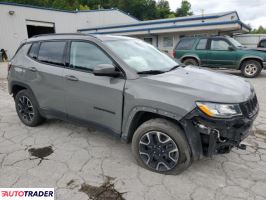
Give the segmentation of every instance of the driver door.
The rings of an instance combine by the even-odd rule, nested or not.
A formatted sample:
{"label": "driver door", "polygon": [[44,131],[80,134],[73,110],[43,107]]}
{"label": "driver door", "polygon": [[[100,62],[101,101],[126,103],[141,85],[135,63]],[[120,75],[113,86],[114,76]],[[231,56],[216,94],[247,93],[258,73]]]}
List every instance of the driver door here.
{"label": "driver door", "polygon": [[237,54],[232,45],[226,40],[222,38],[213,38],[212,40],[211,38],[208,56],[208,66],[213,67],[218,67],[233,68],[236,66]]}
{"label": "driver door", "polygon": [[66,107],[67,113],[70,118],[95,123],[110,129],[120,134],[121,128],[123,101],[123,91],[125,79],[122,77],[94,76],[93,71],[94,67],[100,64],[113,64],[113,60],[99,47],[93,43],[85,41],[72,41],[70,45],[69,56],[69,67],[65,69],[64,73],[65,81],[65,87],[67,88],[66,97]]}

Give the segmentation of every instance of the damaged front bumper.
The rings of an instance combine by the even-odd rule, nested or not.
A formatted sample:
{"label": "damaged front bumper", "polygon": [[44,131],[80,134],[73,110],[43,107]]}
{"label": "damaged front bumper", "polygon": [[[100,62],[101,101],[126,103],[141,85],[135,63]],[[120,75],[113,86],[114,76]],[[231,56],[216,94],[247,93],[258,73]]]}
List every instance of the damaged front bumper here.
{"label": "damaged front bumper", "polygon": [[250,102],[251,100],[247,102],[240,104],[243,116],[236,117],[228,119],[211,118],[207,116],[198,109],[196,108],[183,119],[181,121],[184,129],[187,135],[188,142],[189,142],[194,160],[200,159],[203,156],[211,157],[215,154],[219,154],[228,153],[234,147],[245,149],[245,145],[242,145],[240,142],[248,136],[252,127],[254,121],[259,111],[259,107],[257,101]]}

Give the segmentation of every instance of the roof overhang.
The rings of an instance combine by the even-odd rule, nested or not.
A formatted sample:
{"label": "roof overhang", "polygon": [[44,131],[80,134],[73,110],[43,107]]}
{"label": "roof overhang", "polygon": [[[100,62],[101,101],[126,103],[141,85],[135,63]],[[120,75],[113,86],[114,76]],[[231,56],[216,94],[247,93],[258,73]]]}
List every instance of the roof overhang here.
{"label": "roof overhang", "polygon": [[[110,30],[111,29],[100,30],[96,29],[89,31],[88,31],[88,33],[99,34],[108,34],[137,35],[157,33],[181,32],[193,31],[212,30],[222,30],[220,31],[238,30],[242,32],[248,32],[250,31],[250,27],[249,27],[239,20],[234,20],[234,21],[212,22],[206,22],[198,23],[183,25],[160,26],[152,27],[140,28],[124,29],[116,30],[115,28]],[[81,31],[83,32],[87,32],[87,31]]]}
{"label": "roof overhang", "polygon": [[231,30],[238,31],[244,33],[248,32],[252,29],[240,20],[238,15],[236,11],[227,12],[218,14],[211,14],[203,16],[193,16],[177,18],[156,20],[143,21],[136,23],[125,24],[106,26],[90,28],[82,29],[77,30],[85,33],[102,34],[130,35],[137,35],[157,33],[182,32],[190,31],[213,30],[229,31]]}

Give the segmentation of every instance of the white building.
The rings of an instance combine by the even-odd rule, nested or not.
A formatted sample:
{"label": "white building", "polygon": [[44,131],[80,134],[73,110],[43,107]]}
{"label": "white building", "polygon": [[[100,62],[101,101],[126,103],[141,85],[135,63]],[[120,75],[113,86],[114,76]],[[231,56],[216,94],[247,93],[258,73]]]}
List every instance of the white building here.
{"label": "white building", "polygon": [[138,20],[117,9],[90,10],[86,11],[66,11],[62,10],[50,9],[32,6],[10,3],[4,3],[0,2],[0,49],[6,49],[9,57],[10,57],[14,54],[20,43],[22,41],[32,36],[37,34],[48,33],[54,33],[75,32],[79,29],[86,27],[91,27],[108,25],[112,25],[124,23],[134,23],[138,22]]}
{"label": "white building", "polygon": [[113,25],[105,26],[107,25],[91,28],[81,29],[77,30],[84,33],[101,34],[110,34],[131,36],[139,38],[149,42],[160,49],[166,51],[172,51],[174,47],[181,37],[187,36],[208,35],[232,35],[236,33],[246,33],[250,31],[250,27],[243,23],[240,19],[236,11],[229,12],[220,13],[196,16],[182,17],[170,19],[166,19],[143,21],[127,24]]}
{"label": "white building", "polygon": [[79,11],[68,11],[44,8],[11,3],[0,3],[0,49],[7,49],[8,57],[12,56],[22,40],[37,34],[48,33],[78,32],[97,34],[108,34],[123,35],[135,37],[142,39],[152,44],[162,50],[171,52],[180,38],[184,36],[207,35],[231,35],[235,33],[247,33],[251,29],[241,21],[236,11],[195,16],[166,19],[144,21],[140,21],[133,17],[119,10],[115,9]]}

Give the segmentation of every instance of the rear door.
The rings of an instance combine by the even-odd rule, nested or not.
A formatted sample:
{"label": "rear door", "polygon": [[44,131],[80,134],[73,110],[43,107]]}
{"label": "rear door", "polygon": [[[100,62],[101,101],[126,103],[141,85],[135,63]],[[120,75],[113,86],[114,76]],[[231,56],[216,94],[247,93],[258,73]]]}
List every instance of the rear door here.
{"label": "rear door", "polygon": [[67,90],[66,96],[67,110],[69,117],[79,120],[87,121],[99,124],[112,130],[115,132],[120,133],[121,129],[123,101],[123,92],[125,81],[123,77],[96,76],[92,73],[95,66],[102,64],[111,64],[116,65],[114,62],[100,47],[93,43],[88,41],[72,41],[69,45],[69,67],[65,69],[64,73],[65,81],[65,86]]}
{"label": "rear door", "polygon": [[202,38],[201,40],[200,38],[195,48],[195,52],[196,54],[199,58],[201,62],[201,64],[200,62],[201,66],[206,66],[208,62],[207,61],[207,57],[209,50],[207,48],[208,39],[206,38]]}
{"label": "rear door", "polygon": [[63,72],[65,64],[65,55],[66,41],[44,41],[37,43],[33,43],[30,50],[28,55],[29,61],[27,64],[26,80],[33,91],[36,97],[40,107],[45,110],[55,113],[64,115],[65,112],[64,95],[65,88],[64,83]]}
{"label": "rear door", "polygon": [[210,40],[209,49],[210,49],[208,55],[208,65],[211,67],[218,67],[233,68],[236,66],[237,52],[232,48],[234,48],[226,39],[222,38],[213,38]]}

